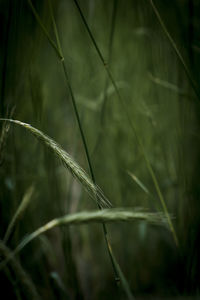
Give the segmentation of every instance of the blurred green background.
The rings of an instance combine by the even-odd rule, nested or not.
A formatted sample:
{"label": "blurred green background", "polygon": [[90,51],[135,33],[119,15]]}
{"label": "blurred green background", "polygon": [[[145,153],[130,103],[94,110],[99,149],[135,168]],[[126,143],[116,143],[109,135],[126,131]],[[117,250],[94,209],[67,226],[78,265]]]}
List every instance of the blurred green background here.
{"label": "blurred green background", "polygon": [[[52,3],[69,78],[79,113],[97,183],[115,207],[134,208],[155,212],[163,210],[137,138],[133,133],[126,112],[134,123],[136,131],[157,178],[169,212],[173,215],[173,222],[179,241],[179,248],[175,245],[171,232],[163,227],[150,225],[146,222],[132,223],[116,223],[108,225],[109,237],[118,261],[136,299],[159,299],[164,297],[182,299],[187,296],[198,299],[200,284],[199,230],[200,220],[199,152],[200,148],[199,132],[200,110],[198,97],[195,93],[180,61],[156,16],[150,1],[146,0],[79,0],[80,7],[95,40],[111,72],[123,100],[121,105],[115,90],[97,53],[77,8],[73,0],[52,1]],[[52,137],[90,174],[79,129],[72,105],[70,92],[65,80],[61,63],[33,14],[27,0],[0,0],[0,79],[0,118],[10,117],[30,124]],[[24,236],[54,218],[79,211],[96,209],[95,204],[81,186],[49,151],[22,128],[12,125],[6,131],[1,121],[0,156],[0,213],[1,219],[0,236],[2,241],[9,223],[28,189],[34,185],[30,203],[8,241],[7,246],[13,250]],[[88,225],[56,228],[48,232],[30,244],[19,254],[18,259],[34,283],[42,299],[127,299],[121,287],[117,288],[103,238],[102,230],[99,224]],[[200,77],[200,61],[199,20],[200,2],[196,0],[177,0],[171,1],[155,0],[155,4],[168,31],[175,42],[194,81],[198,84]],[[11,272],[10,277],[3,269],[0,274],[2,291],[13,299],[30,299],[16,275]],[[48,32],[55,42],[55,37],[48,2],[39,0],[32,2]]]}

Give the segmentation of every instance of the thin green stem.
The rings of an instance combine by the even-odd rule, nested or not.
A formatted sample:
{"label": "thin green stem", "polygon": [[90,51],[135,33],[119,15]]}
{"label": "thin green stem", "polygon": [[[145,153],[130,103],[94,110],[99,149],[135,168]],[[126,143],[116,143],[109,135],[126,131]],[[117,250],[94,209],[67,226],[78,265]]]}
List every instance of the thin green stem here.
{"label": "thin green stem", "polygon": [[61,63],[62,65],[63,70],[66,83],[67,86],[69,90],[75,115],[78,125],[85,152],[89,167],[89,172],[90,170],[91,177],[94,183],[95,183],[95,178],[93,170],[92,165],[90,158],[89,151],[88,149],[86,139],[83,130],[80,118],[76,103],[74,95],[69,78],[67,71],[66,65],[64,59],[63,59]]}
{"label": "thin green stem", "polygon": [[73,0],[80,14],[82,20],[90,37],[99,57],[103,65],[112,84],[115,90],[117,96],[121,104],[126,115],[128,121],[133,132],[140,147],[146,163],[147,168],[149,172],[153,182],[159,198],[162,206],[167,218],[169,226],[173,236],[176,245],[178,246],[178,239],[172,222],[170,218],[169,214],[163,195],[159,186],[158,181],[147,156],[144,149],[143,144],[138,134],[137,135],[136,127],[129,112],[126,107],[126,105],[120,93],[116,83],[107,63],[106,62],[100,49],[97,44],[93,35],[88,25],[86,20],[78,3],[77,0]]}
{"label": "thin green stem", "polygon": [[[91,177],[95,185],[95,178],[92,166],[88,149],[84,133],[82,127],[74,95],[69,78],[67,71],[66,65],[64,60],[64,56],[62,54],[62,50],[60,41],[55,20],[53,13],[53,9],[52,9],[50,0],[49,0],[49,4],[52,21],[54,29],[54,32],[56,39],[57,46],[54,42],[49,35],[39,16],[36,11],[32,4],[31,0],[28,0],[30,6],[38,22],[47,38],[51,45],[54,49],[58,56],[61,61],[62,67],[64,72],[66,83],[70,93],[73,107],[78,124],[82,140],[84,146],[85,152],[89,167],[90,171]],[[125,277],[121,278],[122,271],[121,270],[121,275],[118,271],[120,267],[116,263],[116,259],[114,256],[113,252],[109,249],[112,249],[107,236],[107,230],[105,225],[103,222],[103,228],[104,236],[109,255],[114,272],[116,281],[119,282],[119,277],[123,284]],[[129,299],[133,299],[133,297],[129,298],[130,291],[128,292],[125,286],[125,290]],[[99,209],[101,209],[101,207],[97,204]],[[126,286],[128,286],[128,284],[126,281]],[[98,197],[97,194],[96,197]]]}
{"label": "thin green stem", "polygon": [[[67,87],[68,87],[71,97],[73,107],[78,125],[86,156],[89,168],[89,169],[93,183],[96,184],[96,181],[91,161],[87,144],[83,129],[80,118],[73,91],[69,78],[64,58],[64,56],[61,62]],[[106,226],[103,222],[102,224],[103,230],[105,242],[106,242],[106,245],[111,262],[114,271],[115,277],[115,279],[118,283],[119,279],[119,273],[118,275],[117,269],[115,265],[115,261],[113,257],[113,253],[110,251],[111,247],[107,235],[107,230]],[[53,13],[52,7],[50,1],[49,2],[49,3],[53,25],[57,43],[58,49],[61,49],[60,50],[62,54],[62,50],[60,41],[54,16]],[[98,203],[98,201],[97,200],[97,205],[100,210],[102,208],[101,207]],[[96,197],[98,197],[97,194]]]}
{"label": "thin green stem", "polygon": [[[23,248],[36,238],[50,230],[56,227],[62,226],[66,226],[86,224],[94,223],[111,222],[113,223],[118,222],[134,222],[145,221],[151,224],[159,226],[166,226],[166,221],[165,217],[163,213],[151,213],[139,211],[131,210],[127,210],[120,208],[116,209],[108,209],[93,211],[84,211],[76,213],[71,214],[67,214],[61,217],[53,219],[44,225],[40,227],[33,232],[25,236],[20,243],[13,252],[6,256],[4,260],[0,264],[0,270],[2,270],[10,260],[17,254],[23,250]],[[110,248],[111,252],[113,250]]]}

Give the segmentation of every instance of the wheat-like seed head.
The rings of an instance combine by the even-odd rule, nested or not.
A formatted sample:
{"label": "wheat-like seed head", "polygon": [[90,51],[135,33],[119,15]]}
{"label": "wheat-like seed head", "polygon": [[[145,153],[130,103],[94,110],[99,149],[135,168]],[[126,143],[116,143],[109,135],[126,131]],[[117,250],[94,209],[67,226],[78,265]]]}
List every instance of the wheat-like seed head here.
{"label": "wheat-like seed head", "polygon": [[26,129],[30,132],[39,140],[49,148],[57,157],[62,163],[71,173],[84,187],[101,208],[106,207],[110,207],[112,206],[108,199],[105,196],[99,187],[95,184],[92,181],[87,174],[71,156],[57,143],[51,138],[39,130],[29,124],[22,122],[18,120],[6,119],[0,119],[0,121],[5,121],[13,123],[21,126]]}

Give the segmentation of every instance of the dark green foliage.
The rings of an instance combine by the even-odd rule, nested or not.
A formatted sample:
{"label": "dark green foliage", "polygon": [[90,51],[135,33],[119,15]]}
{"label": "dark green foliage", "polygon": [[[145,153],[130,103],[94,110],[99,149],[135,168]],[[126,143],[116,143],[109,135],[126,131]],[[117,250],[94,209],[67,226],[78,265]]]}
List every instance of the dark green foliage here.
{"label": "dark green foliage", "polygon": [[[175,1],[147,0],[124,1],[120,0],[62,0],[58,1],[0,0],[0,118],[18,120],[33,126],[24,125],[28,131],[7,122],[0,121],[0,216],[1,260],[3,261],[39,228],[54,219],[67,215],[77,220],[85,211],[99,219],[96,203],[100,207],[111,201],[114,208],[122,207],[128,212],[134,208],[146,216],[150,213],[162,212],[167,218],[167,228],[153,225],[145,220],[132,223],[111,223],[106,230],[104,223],[54,228],[42,234],[15,256],[0,272],[1,290],[13,299],[29,299],[33,298],[50,299],[130,299],[158,299],[162,297],[182,299],[187,296],[198,300],[200,285],[200,254],[199,232],[200,222],[199,157],[200,143],[199,134],[200,122],[199,81],[200,77],[199,2],[194,0]],[[99,221],[108,222],[105,216]],[[40,144],[30,133],[40,139]]]}

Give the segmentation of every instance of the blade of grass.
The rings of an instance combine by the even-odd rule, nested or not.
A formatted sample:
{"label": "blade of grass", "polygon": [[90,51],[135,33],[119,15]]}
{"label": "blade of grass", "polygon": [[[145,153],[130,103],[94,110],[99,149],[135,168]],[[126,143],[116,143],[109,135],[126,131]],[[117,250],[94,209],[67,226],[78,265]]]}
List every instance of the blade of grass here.
{"label": "blade of grass", "polygon": [[154,201],[153,204],[157,211],[159,211],[159,209],[158,205],[154,196],[148,189],[144,184],[145,183],[142,183],[140,179],[133,174],[132,172],[128,171],[127,172],[128,174],[131,178],[145,193]]}
{"label": "blade of grass", "polygon": [[[0,121],[5,121],[13,123],[18,125],[21,126],[26,129],[45,145],[60,159],[63,164],[70,172],[85,188],[93,197],[96,200],[98,200],[98,204],[100,207],[107,206],[105,207],[111,206],[110,202],[106,198],[100,188],[95,184],[94,184],[86,173],[74,160],[66,151],[62,149],[60,145],[59,145],[52,139],[39,130],[35,128],[29,124],[21,122],[21,121],[9,119],[1,119],[0,117]],[[98,195],[97,199],[96,195]]]}
{"label": "blade of grass", "polygon": [[[49,222],[32,233],[25,237],[22,241],[16,248],[10,256],[0,264],[0,269],[4,268],[9,261],[11,259],[25,247],[29,243],[36,238],[47,231],[57,226],[86,224],[95,222],[117,222],[121,221],[126,222],[142,221],[146,221],[151,224],[158,225],[167,225],[164,215],[161,213],[150,213],[133,211],[120,209],[106,209],[108,210],[103,210],[91,212],[82,212],[74,214],[69,215],[65,215],[64,217],[57,218]],[[113,254],[114,261],[118,272],[120,276],[120,279],[125,290],[127,295],[128,299],[134,299],[126,279],[120,267],[115,259],[115,257]],[[112,251],[112,248],[109,249]]]}
{"label": "blade of grass", "polygon": [[24,196],[16,212],[11,220],[11,221],[8,227],[4,237],[3,240],[4,243],[6,244],[14,229],[14,228],[19,220],[22,216],[28,205],[29,204],[33,194],[34,190],[34,186],[32,184],[28,189],[24,195]]}
{"label": "blade of grass", "polygon": [[165,24],[164,23],[160,14],[153,1],[154,0],[149,0],[151,6],[158,20],[165,35],[169,41],[178,58],[182,65],[184,70],[195,93],[198,100],[200,100],[200,95],[197,84],[192,77],[192,76],[186,63],[175,42],[167,29]]}
{"label": "blade of grass", "polygon": [[167,222],[165,216],[161,213],[137,212],[139,211],[121,209],[105,209],[96,211],[84,212],[80,212],[72,214],[68,214],[62,217],[57,218],[52,220],[39,228],[32,233],[24,237],[23,239],[13,252],[12,255],[9,255],[9,258],[4,261],[0,264],[0,269],[4,267],[7,263],[11,257],[12,257],[18,253],[28,244],[36,238],[53,228],[59,226],[66,226],[77,225],[93,223],[116,222],[128,222],[145,221],[151,224],[156,225],[161,225],[166,226]]}
{"label": "blade of grass", "polygon": [[151,195],[152,197],[152,195],[145,185],[132,173],[128,171],[127,172],[132,179],[132,180],[136,182],[137,185],[149,196]]}
{"label": "blade of grass", "polygon": [[108,77],[109,77],[114,88],[117,96],[120,102],[125,113],[130,126],[136,138],[138,144],[142,152],[146,165],[151,177],[153,182],[159,198],[162,206],[167,218],[170,229],[176,245],[177,247],[179,244],[178,239],[172,222],[162,193],[157,179],[144,148],[142,141],[138,134],[137,135],[136,127],[132,119],[124,101],[120,93],[116,83],[107,63],[106,62],[101,52],[89,27],[80,7],[77,0],[73,0],[75,4],[83,22],[90,37],[98,55],[107,73]]}

